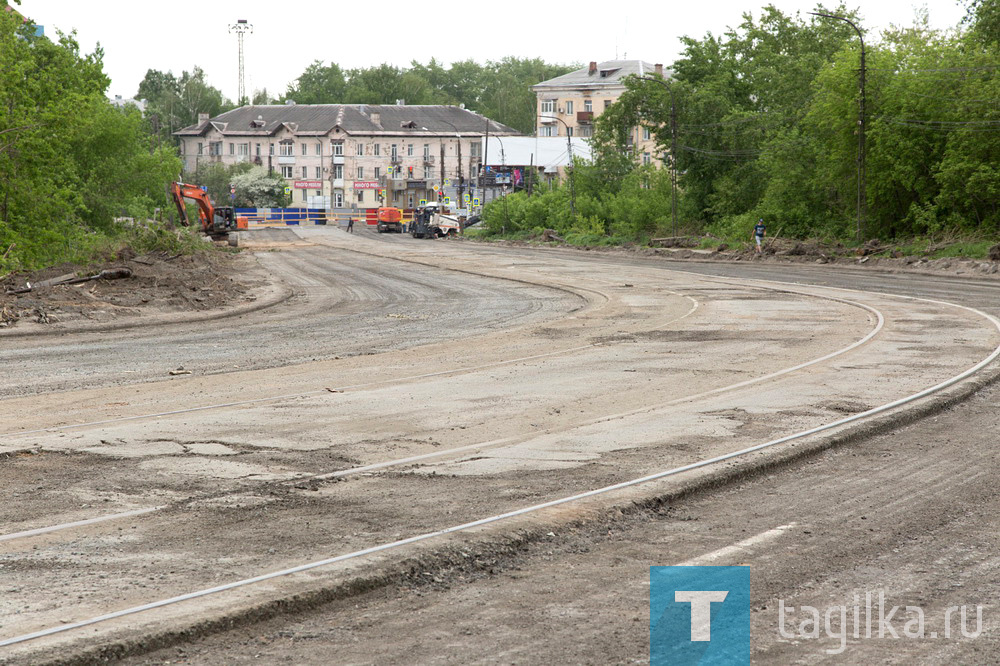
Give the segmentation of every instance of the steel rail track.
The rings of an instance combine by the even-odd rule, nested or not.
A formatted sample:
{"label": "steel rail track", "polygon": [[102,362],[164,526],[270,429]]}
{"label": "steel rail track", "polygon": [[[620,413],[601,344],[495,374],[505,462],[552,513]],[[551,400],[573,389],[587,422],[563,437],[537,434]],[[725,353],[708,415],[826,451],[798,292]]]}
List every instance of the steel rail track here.
{"label": "steel rail track", "polygon": [[[6,639],[0,640],[0,647],[21,643],[130,615],[296,573],[405,546],[445,535],[467,530],[560,505],[650,482],[719,463],[876,416],[947,389],[979,372],[1000,357],[999,345],[989,355],[970,368],[944,381],[913,394],[851,416],[750,447],[645,476],[477,520],[426,533],[282,570],[129,608],[85,620]],[[1000,320],[978,309],[944,301],[877,292],[864,292],[959,308],[985,319],[1000,333]],[[880,312],[862,304],[858,304],[878,314],[880,325],[884,320]],[[864,343],[858,340],[850,349]],[[870,339],[874,331],[865,337]]]}
{"label": "steel rail track", "polygon": [[[559,428],[550,428],[530,436],[549,435],[645,413],[652,413],[676,405],[735,390],[774,379],[826,361],[856,349],[873,339],[884,327],[885,319],[880,311],[864,304],[835,297],[773,287],[756,287],[763,290],[774,291],[843,303],[867,311],[876,323],[869,333],[845,347],[818,358],[755,378],[695,394],[675,398],[663,403],[571,423]],[[300,475],[278,481],[273,485],[284,485],[341,478],[436,459],[440,459],[500,446],[513,444],[530,439],[525,436],[513,436],[436,451],[334,471]],[[606,343],[590,343],[585,345],[494,363],[338,388],[333,390],[357,389],[425,378],[461,374],[531,360],[580,351],[604,345]],[[134,512],[123,512],[102,517],[39,528],[1,536],[0,541],[30,537],[115,519],[131,517]],[[223,408],[228,405],[213,405],[152,415],[125,417],[114,422],[179,414],[206,409]],[[685,295],[694,304],[686,313],[661,324],[656,330],[662,329],[693,314],[699,307],[698,301]],[[286,398],[328,393],[328,388],[304,393],[239,403],[233,406],[245,405],[249,402],[267,402]],[[193,497],[143,511],[149,513],[180,506],[201,498]],[[732,286],[732,280],[710,280]]]}

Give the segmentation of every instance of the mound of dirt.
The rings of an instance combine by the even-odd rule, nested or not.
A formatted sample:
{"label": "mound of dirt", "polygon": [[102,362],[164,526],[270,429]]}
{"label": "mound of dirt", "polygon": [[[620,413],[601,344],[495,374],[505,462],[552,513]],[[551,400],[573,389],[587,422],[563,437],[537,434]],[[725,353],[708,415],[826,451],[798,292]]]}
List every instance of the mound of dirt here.
{"label": "mound of dirt", "polygon": [[128,317],[175,312],[214,310],[236,304],[252,298],[248,293],[259,284],[245,276],[253,257],[214,250],[187,255],[148,254],[137,256],[126,250],[113,260],[86,266],[63,264],[28,274],[11,274],[0,280],[0,329],[11,327],[22,321],[50,324],[78,321],[106,322]]}

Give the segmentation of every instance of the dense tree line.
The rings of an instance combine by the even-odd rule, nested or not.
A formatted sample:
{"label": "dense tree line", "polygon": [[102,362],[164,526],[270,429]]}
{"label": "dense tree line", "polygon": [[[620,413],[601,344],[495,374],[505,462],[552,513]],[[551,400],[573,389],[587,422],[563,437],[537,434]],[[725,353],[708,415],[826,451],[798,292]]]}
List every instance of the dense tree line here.
{"label": "dense tree line", "polygon": [[0,273],[86,257],[114,238],[130,232],[116,218],[132,217],[144,219],[167,203],[165,185],[181,168],[174,148],[162,146],[148,134],[144,120],[136,108],[116,109],[105,96],[109,81],[103,72],[101,49],[89,55],[81,54],[74,37],[61,35],[57,41],[38,36],[14,14],[0,10]]}
{"label": "dense tree line", "polygon": [[[812,16],[788,16],[769,5],[755,19],[747,13],[739,24],[722,35],[687,40],[667,85],[633,79],[621,99],[598,118],[594,135],[596,162],[575,168],[576,219],[555,204],[544,212],[515,200],[487,211],[491,229],[552,226],[564,231],[630,238],[671,233],[671,181],[638,164],[640,156],[631,152],[630,128],[650,127],[664,156],[676,141],[679,220],[684,231],[744,240],[758,216],[784,236],[854,239],[860,225],[863,238],[890,238],[943,233],[996,235],[1000,230],[1000,1],[973,0],[964,24],[946,32],[930,29],[924,16],[905,28],[893,28],[880,35],[866,34],[865,125],[866,135],[862,222],[858,224],[859,38],[847,22]],[[818,12],[843,16],[863,27],[863,20],[844,6]],[[566,192],[542,193],[553,202],[566,200]],[[521,209],[534,211],[511,221],[510,213]]]}

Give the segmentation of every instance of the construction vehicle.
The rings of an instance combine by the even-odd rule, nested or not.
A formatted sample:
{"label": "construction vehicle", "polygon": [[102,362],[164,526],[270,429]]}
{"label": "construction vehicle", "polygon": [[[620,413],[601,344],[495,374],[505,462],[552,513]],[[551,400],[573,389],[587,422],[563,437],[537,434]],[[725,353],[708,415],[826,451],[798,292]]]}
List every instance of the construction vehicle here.
{"label": "construction vehicle", "polygon": [[197,203],[202,232],[214,239],[222,239],[227,237],[230,231],[248,228],[247,218],[243,217],[236,218],[233,207],[216,207],[206,192],[198,186],[174,181],[170,186],[170,192],[178,210],[182,226],[190,226],[190,221],[187,214],[185,199],[189,199]]}
{"label": "construction vehicle", "polygon": [[391,207],[380,207],[377,211],[377,217],[376,228],[378,233],[382,233],[388,231],[394,231],[398,233],[402,233],[402,209]]}
{"label": "construction vehicle", "polygon": [[425,206],[416,209],[410,227],[411,235],[415,238],[436,238],[459,235],[463,227],[459,219],[444,213],[440,206],[435,201]]}

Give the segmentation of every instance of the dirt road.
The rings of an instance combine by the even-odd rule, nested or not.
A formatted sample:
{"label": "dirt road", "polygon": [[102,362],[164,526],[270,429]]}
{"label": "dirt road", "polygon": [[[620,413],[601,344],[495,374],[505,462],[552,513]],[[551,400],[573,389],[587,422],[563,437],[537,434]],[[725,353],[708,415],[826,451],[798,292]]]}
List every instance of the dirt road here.
{"label": "dirt road", "polygon": [[[494,663],[611,663],[647,660],[648,566],[709,559],[761,568],[753,590],[761,607],[752,631],[760,661],[822,660],[830,642],[773,638],[773,604],[829,605],[869,588],[913,604],[985,603],[995,565],[980,550],[990,544],[963,509],[990,516],[995,475],[981,420],[996,417],[980,397],[910,428],[929,430],[909,439],[903,430],[794,459],[872,428],[868,417],[707,467],[629,486],[610,487],[834,423],[947,382],[990,357],[1000,343],[998,324],[973,306],[995,311],[995,284],[783,268],[783,285],[749,278],[775,278],[776,268],[676,265],[614,257],[492,248],[317,230],[302,233],[313,245],[258,254],[262,266],[290,286],[296,296],[272,308],[211,322],[123,330],[114,340],[90,333],[4,344],[2,356],[14,370],[0,410],[5,501],[0,549],[0,657],[16,662],[123,655],[169,647],[134,661],[236,662],[256,656],[305,663]],[[988,633],[973,641],[893,643],[894,655],[979,654],[992,644]],[[860,662],[884,658],[884,643],[858,640],[845,655]],[[994,364],[944,391],[954,398],[994,371]],[[960,595],[951,578],[971,572],[988,572]],[[877,416],[892,419],[941,397],[930,397]],[[280,611],[315,608],[307,614],[249,624]],[[878,282],[877,292],[844,290],[867,280]],[[560,500],[604,487],[609,491],[565,503]],[[254,577],[295,568],[296,572],[253,582]],[[166,375],[182,365],[191,375]]]}

